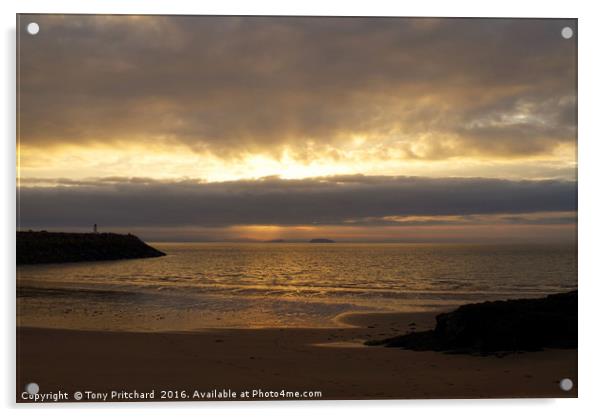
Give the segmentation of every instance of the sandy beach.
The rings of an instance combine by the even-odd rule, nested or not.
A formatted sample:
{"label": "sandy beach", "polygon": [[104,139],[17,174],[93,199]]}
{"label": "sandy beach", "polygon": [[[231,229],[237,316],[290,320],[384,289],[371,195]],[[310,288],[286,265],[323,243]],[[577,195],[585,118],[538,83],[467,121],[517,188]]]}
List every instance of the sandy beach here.
{"label": "sandy beach", "polygon": [[[209,392],[214,390],[251,391],[321,391],[320,400],[357,399],[388,399],[554,397],[577,397],[577,350],[550,350],[511,354],[501,357],[419,352],[392,348],[363,346],[363,341],[402,334],[413,329],[420,331],[434,327],[435,313],[372,313],[344,315],[338,318],[339,328],[325,329],[273,328],[259,329],[214,329],[197,332],[100,332],[22,327],[17,329],[17,401],[22,403],[21,390],[29,382],[38,382],[41,392],[109,391],[114,390],[160,391],[164,390]],[[572,378],[576,386],[569,392],[560,391],[559,380],[563,378]]]}

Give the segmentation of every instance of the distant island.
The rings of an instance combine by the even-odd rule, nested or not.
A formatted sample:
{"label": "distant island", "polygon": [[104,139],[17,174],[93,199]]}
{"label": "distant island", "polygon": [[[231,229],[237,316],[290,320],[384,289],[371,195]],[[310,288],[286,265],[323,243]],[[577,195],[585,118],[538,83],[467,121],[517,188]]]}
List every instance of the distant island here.
{"label": "distant island", "polygon": [[310,240],[309,243],[335,243],[335,241],[333,240],[328,239],[324,238],[316,238]]}
{"label": "distant island", "polygon": [[75,262],[146,258],[165,256],[164,253],[146,244],[136,236],[129,234],[125,235],[112,233],[65,233],[38,231],[16,232],[16,264],[33,264]]}
{"label": "distant island", "polygon": [[271,239],[273,240],[268,240],[264,242],[266,243],[283,243],[287,242],[283,239]]}

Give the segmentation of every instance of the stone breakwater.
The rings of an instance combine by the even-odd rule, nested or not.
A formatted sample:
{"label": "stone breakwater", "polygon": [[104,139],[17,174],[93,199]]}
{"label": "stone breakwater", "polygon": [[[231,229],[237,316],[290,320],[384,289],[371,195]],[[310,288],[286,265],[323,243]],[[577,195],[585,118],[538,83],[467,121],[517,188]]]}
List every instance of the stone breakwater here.
{"label": "stone breakwater", "polygon": [[16,265],[29,264],[56,263],[146,258],[165,256],[164,253],[148,245],[136,236],[129,234],[125,235],[112,233],[62,233],[38,231],[29,231],[25,232],[17,232],[16,239]]}

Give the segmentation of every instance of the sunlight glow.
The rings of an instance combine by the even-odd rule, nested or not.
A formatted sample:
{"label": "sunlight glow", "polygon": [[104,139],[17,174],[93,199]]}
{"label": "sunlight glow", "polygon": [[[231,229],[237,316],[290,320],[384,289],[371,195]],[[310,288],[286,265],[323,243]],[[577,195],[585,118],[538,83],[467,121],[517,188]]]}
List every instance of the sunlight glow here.
{"label": "sunlight glow", "polygon": [[[191,178],[209,182],[231,181],[275,176],[285,179],[295,179],[339,175],[353,175],[359,173],[367,175],[439,176],[475,176],[496,178],[525,179],[559,178],[572,180],[576,178],[575,146],[558,146],[554,153],[545,156],[520,159],[505,159],[453,158],[441,160],[425,160],[405,157],[393,149],[384,156],[370,149],[359,136],[353,139],[352,146],[359,148],[339,151],[335,155],[327,150],[313,153],[308,158],[302,159],[290,149],[283,149],[279,156],[266,153],[245,154],[237,158],[221,158],[215,155],[195,152],[186,146],[154,147],[135,145],[117,147],[100,145],[83,147],[73,146],[62,146],[44,150],[22,146],[18,147],[19,179],[40,179],[69,178],[74,180],[109,177],[142,177],[163,180],[175,180]],[[418,143],[411,149],[420,153],[422,144]]]}

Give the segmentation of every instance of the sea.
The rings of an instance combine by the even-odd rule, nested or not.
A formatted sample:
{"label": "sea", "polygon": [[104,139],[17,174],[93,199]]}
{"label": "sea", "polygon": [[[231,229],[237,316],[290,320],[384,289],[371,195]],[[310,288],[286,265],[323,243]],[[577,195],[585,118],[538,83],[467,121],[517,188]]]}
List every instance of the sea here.
{"label": "sea", "polygon": [[577,249],[575,244],[486,245],[464,244],[345,243],[320,244],[309,243],[150,243],[168,255],[160,258],[78,263],[17,266],[17,322],[18,326],[113,331],[198,331],[215,328],[330,327],[342,326],[340,316],[358,312],[399,312],[449,310],[461,304],[495,300],[536,297],[577,289]]}

